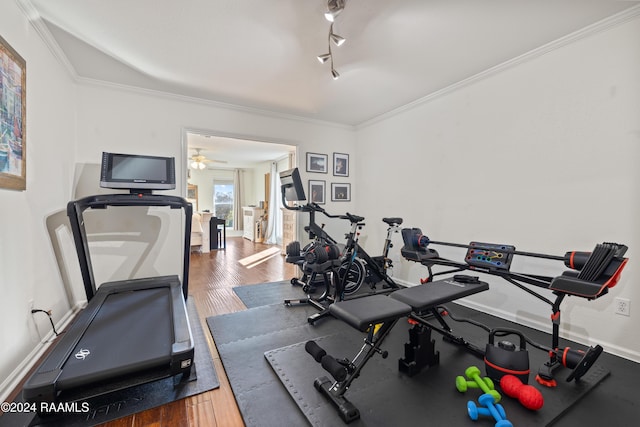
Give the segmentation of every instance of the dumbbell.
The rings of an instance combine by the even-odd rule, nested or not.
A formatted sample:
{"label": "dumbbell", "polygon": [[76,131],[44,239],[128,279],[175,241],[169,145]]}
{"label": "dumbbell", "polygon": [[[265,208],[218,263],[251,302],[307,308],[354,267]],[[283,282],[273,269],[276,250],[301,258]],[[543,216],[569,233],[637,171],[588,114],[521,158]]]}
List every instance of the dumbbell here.
{"label": "dumbbell", "polygon": [[539,410],[544,405],[544,400],[541,392],[536,388],[531,385],[523,384],[519,378],[513,375],[504,375],[500,380],[500,386],[502,390],[507,396],[518,399],[519,402],[526,408],[532,410]]}
{"label": "dumbbell", "polygon": [[[465,375],[468,379],[473,381],[475,385],[483,391],[483,393],[492,395],[494,398],[496,403],[500,402],[501,396],[499,392],[494,389],[494,385],[491,380],[485,381],[489,378],[483,379],[480,376],[481,370],[475,366],[471,366],[465,370]],[[475,388],[468,382],[462,377],[456,377],[456,386],[460,392],[466,391],[465,385],[471,388]],[[462,389],[458,388],[459,383]]]}
{"label": "dumbbell", "polygon": [[312,264],[321,264],[329,260],[333,260],[338,258],[340,254],[340,250],[337,246],[332,244],[326,245],[317,245],[312,248],[306,252],[305,257],[305,261]]}
{"label": "dumbbell", "polygon": [[[470,388],[477,389],[481,387],[473,380],[469,380],[462,376],[457,376],[455,382],[456,380],[456,388],[459,392],[464,393]],[[492,380],[488,377],[481,378],[490,390],[494,390],[495,386]]]}
{"label": "dumbbell", "polygon": [[493,417],[496,421],[495,427],[513,427],[512,423],[506,419],[506,413],[503,407],[495,401],[495,399],[493,395],[485,393],[486,394],[481,395],[478,400],[481,406],[477,406],[472,400],[467,403],[467,410],[470,418],[475,421],[479,419],[479,415]]}

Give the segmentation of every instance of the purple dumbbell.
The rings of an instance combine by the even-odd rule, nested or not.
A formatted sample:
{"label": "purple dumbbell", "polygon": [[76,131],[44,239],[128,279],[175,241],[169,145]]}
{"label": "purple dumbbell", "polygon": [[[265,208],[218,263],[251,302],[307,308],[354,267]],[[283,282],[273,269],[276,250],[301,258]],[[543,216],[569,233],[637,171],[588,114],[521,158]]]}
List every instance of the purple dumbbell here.
{"label": "purple dumbbell", "polygon": [[506,419],[506,414],[501,404],[497,404],[493,395],[486,393],[479,397],[479,403],[483,406],[478,407],[473,401],[469,401],[467,405],[468,414],[473,421],[477,420],[480,415],[493,417],[496,421],[495,427],[513,427],[512,423]]}

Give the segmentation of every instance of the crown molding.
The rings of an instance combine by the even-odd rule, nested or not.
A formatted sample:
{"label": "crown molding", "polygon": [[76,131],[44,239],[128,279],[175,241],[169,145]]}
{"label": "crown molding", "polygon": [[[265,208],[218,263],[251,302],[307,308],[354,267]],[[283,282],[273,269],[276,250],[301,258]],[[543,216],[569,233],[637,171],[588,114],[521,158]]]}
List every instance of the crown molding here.
{"label": "crown molding", "polygon": [[37,11],[29,0],[16,0],[16,3],[32,26],[56,59],[59,61],[72,78],[73,80],[77,80],[78,76],[77,72],[68,59],[58,44],[46,25]]}

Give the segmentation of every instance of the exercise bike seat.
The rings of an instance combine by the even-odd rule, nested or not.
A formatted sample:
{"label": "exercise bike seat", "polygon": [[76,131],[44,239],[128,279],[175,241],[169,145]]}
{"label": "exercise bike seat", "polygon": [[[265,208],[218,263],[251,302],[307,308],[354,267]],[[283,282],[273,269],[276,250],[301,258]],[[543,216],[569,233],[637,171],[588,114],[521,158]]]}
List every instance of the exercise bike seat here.
{"label": "exercise bike seat", "polygon": [[411,307],[404,303],[390,298],[384,295],[374,295],[368,297],[346,300],[333,303],[329,307],[329,313],[335,317],[344,321],[351,326],[363,332],[367,330],[372,324],[376,324],[398,319],[409,315],[411,311]]}
{"label": "exercise bike seat", "polygon": [[412,307],[412,310],[417,313],[423,312],[442,304],[480,292],[490,289],[486,282],[479,281],[475,282],[462,282],[450,278],[428,283],[399,290],[391,294],[390,298],[400,301]]}
{"label": "exercise bike seat", "polygon": [[400,225],[403,223],[403,219],[399,217],[390,217],[386,218],[382,218],[383,223],[384,222],[390,226],[396,225]]}
{"label": "exercise bike seat", "polygon": [[348,212],[345,214],[346,215],[339,217],[343,219],[347,219],[352,223],[360,223],[365,220],[365,217],[355,215]]}

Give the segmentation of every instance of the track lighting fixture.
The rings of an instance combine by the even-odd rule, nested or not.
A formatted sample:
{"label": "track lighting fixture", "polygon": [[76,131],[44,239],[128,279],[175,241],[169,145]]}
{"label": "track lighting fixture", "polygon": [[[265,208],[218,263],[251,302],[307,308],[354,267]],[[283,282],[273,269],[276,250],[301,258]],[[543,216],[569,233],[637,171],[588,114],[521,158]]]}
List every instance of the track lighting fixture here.
{"label": "track lighting fixture", "polygon": [[344,8],[346,0],[328,0],[328,10],[325,14],[325,18],[331,23],[328,36],[328,49],[329,53],[317,56],[318,62],[323,63],[330,62],[332,76],[334,80],[338,79],[340,75],[335,69],[333,63],[333,56],[331,47],[331,43],[335,44],[335,46],[340,46],[347,40],[339,35],[338,35],[333,32],[334,19]]}

